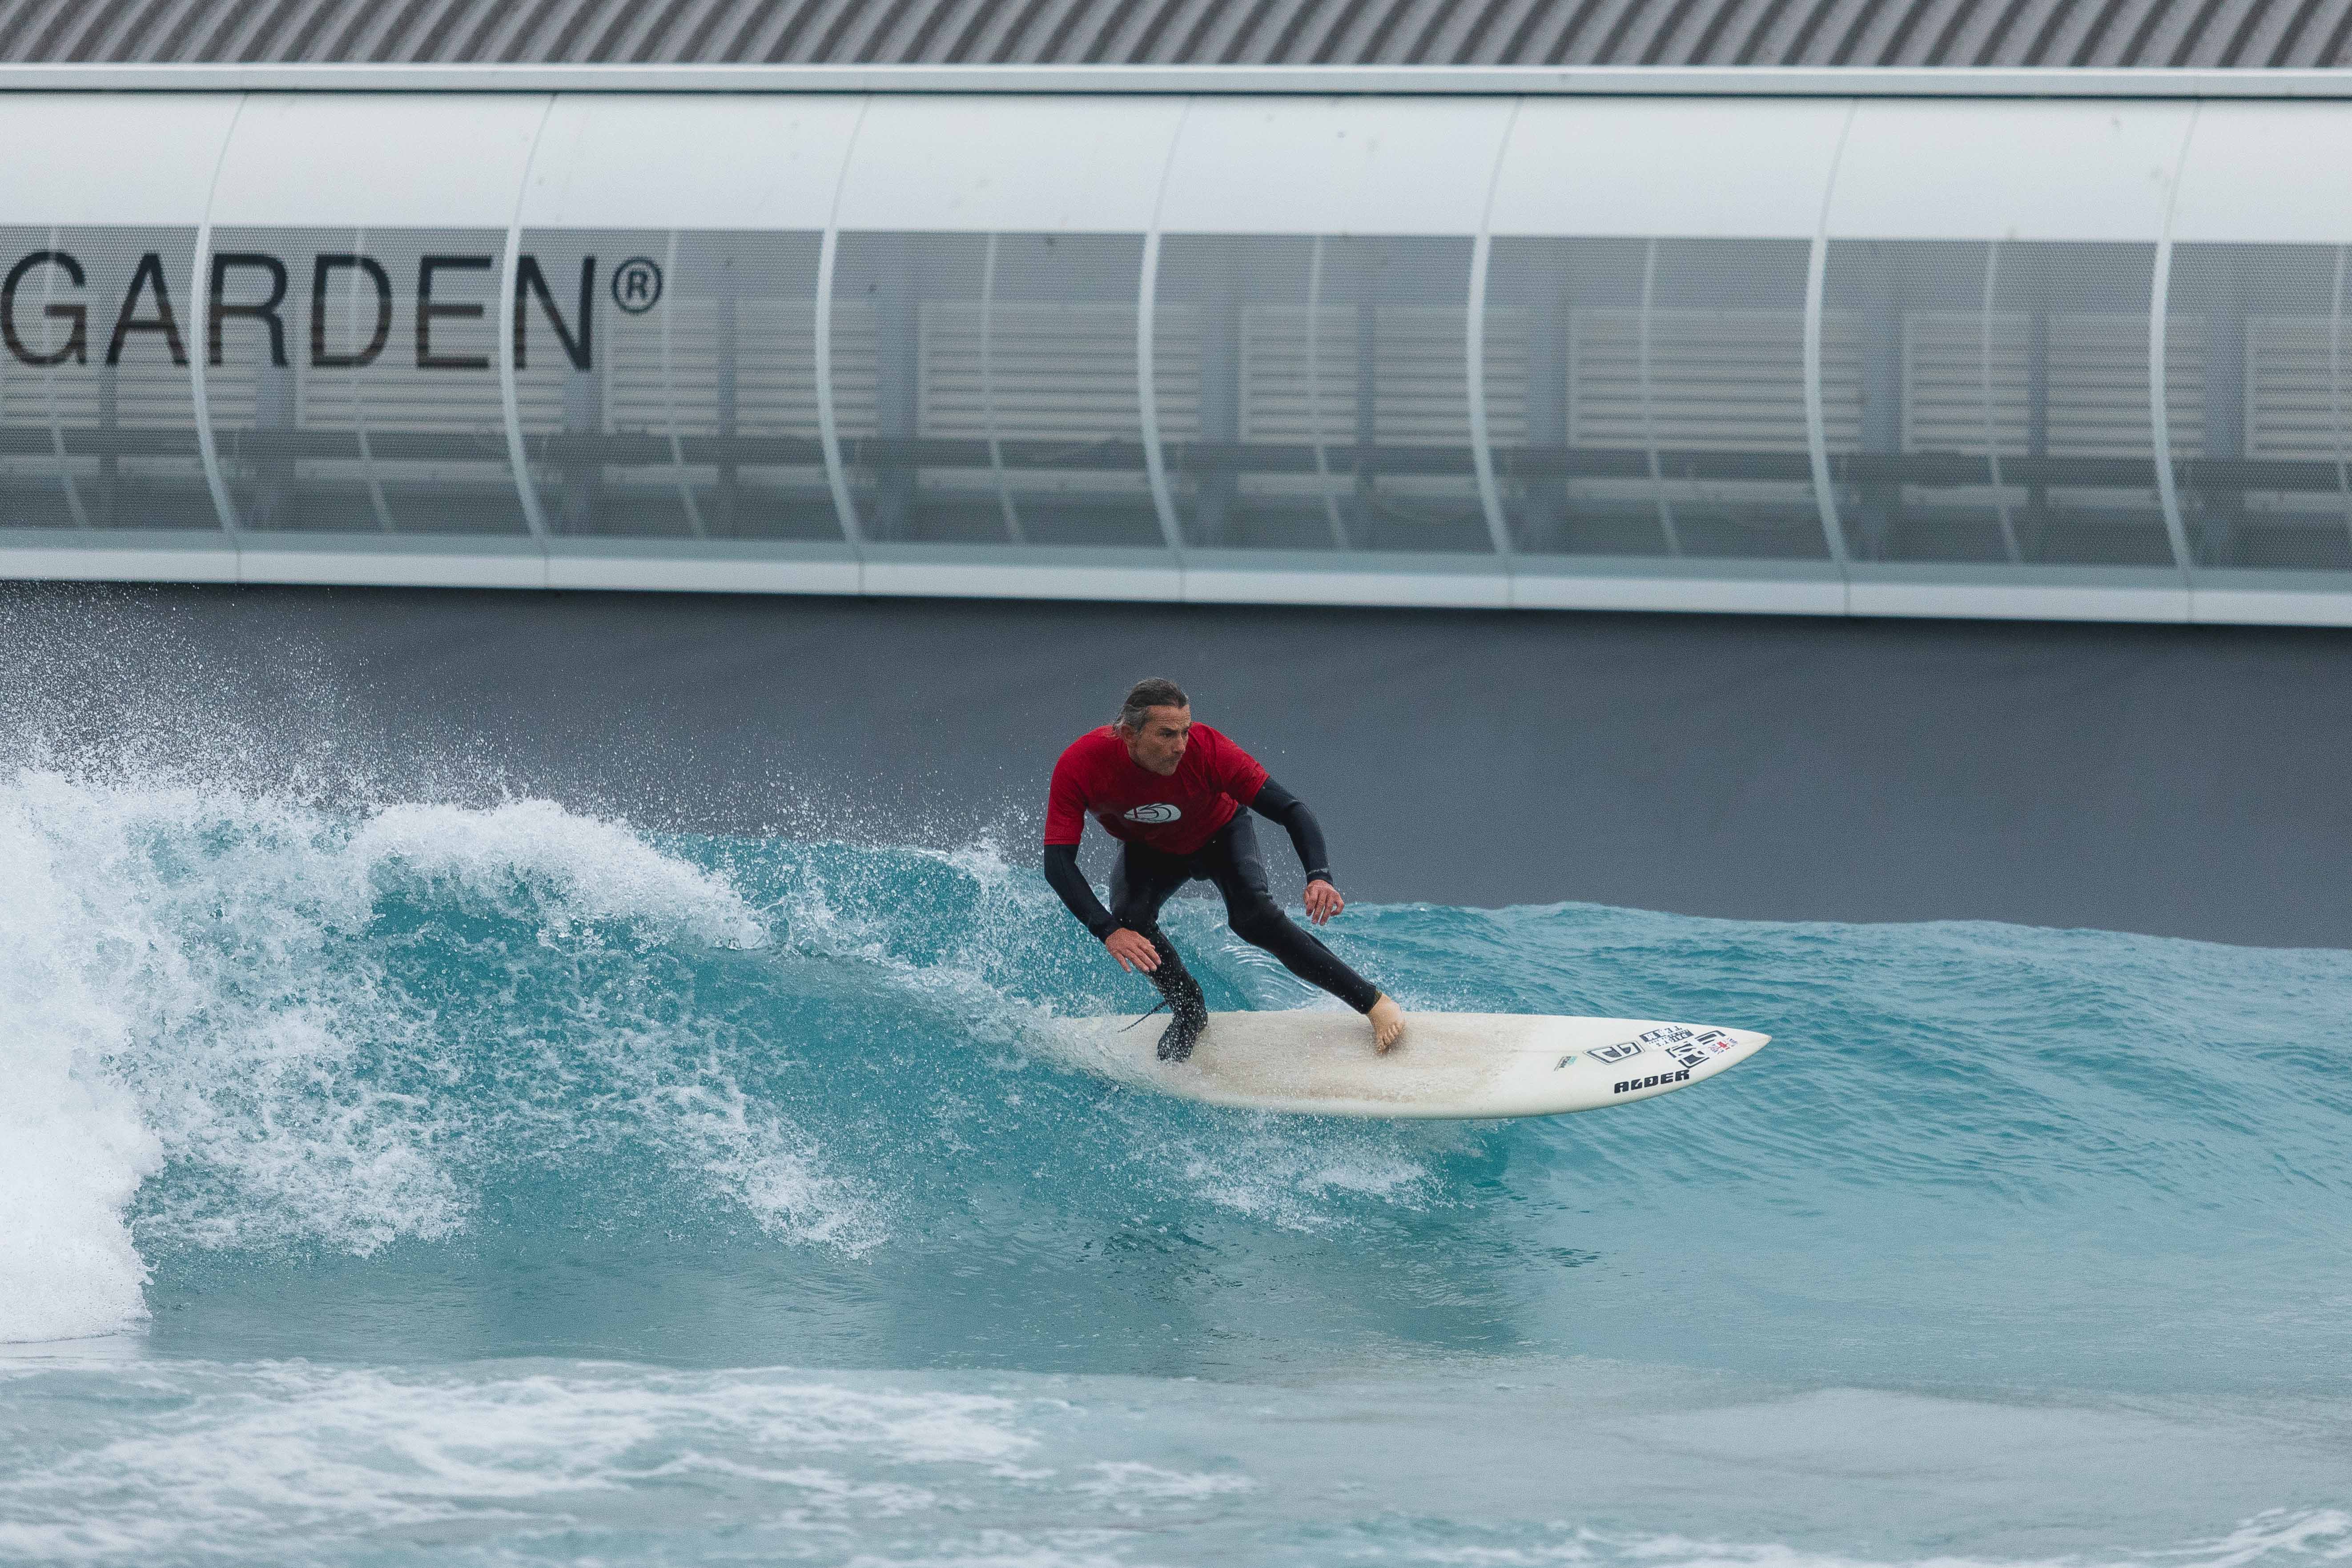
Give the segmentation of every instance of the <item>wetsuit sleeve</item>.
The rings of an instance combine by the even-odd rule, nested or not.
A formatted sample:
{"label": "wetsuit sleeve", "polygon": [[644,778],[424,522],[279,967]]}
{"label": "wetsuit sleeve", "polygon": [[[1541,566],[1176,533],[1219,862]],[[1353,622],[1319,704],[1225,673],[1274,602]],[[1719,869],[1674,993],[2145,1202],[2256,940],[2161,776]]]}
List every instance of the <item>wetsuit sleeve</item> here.
{"label": "wetsuit sleeve", "polygon": [[1079,867],[1076,844],[1047,843],[1044,850],[1044,871],[1046,880],[1070,910],[1097,940],[1105,939],[1118,925],[1095,894]]}
{"label": "wetsuit sleeve", "polygon": [[1329,858],[1320,826],[1305,804],[1270,777],[1266,777],[1249,804],[1251,809],[1286,828],[1308,880],[1330,880]]}

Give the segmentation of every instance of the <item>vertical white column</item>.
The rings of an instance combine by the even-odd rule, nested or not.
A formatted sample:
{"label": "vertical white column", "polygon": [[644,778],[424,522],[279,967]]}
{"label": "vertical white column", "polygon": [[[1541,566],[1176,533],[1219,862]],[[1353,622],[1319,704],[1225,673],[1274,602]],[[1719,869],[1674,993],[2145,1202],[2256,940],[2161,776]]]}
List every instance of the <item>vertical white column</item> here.
{"label": "vertical white column", "polygon": [[1996,238],[1988,243],[1982,286],[1979,330],[1981,416],[1990,479],[2007,560],[2012,563],[2021,563],[2021,547],[2006,495],[1994,410],[1993,361],[1995,349],[1994,328],[1999,256],[2001,240]]}
{"label": "vertical white column", "polygon": [[544,542],[548,531],[539,495],[529,470],[528,457],[520,416],[517,374],[513,350],[517,313],[520,304],[517,297],[523,205],[543,132],[555,100],[551,94],[545,101],[524,166],[506,237],[499,276],[496,324],[495,361],[499,374],[503,416],[512,474],[528,527],[534,539]]}
{"label": "vertical white column", "polygon": [[1321,288],[1326,251],[1326,237],[1316,236],[1311,244],[1305,338],[1306,383],[1308,423],[1319,487],[1334,550],[1347,551],[1349,542],[1328,464],[1321,395],[1322,373],[1319,357],[1319,328],[1321,317]]}
{"label": "vertical white column", "polygon": [[862,531],[848,482],[841,450],[833,385],[833,297],[839,241],[839,216],[842,196],[860,132],[872,102],[870,96],[861,102],[859,116],[846,145],[822,240],[814,307],[813,335],[816,403],[821,443],[829,484],[845,539],[856,549],[863,544]]}
{"label": "vertical white column", "polygon": [[1655,510],[1668,554],[1679,558],[1683,553],[1674,508],[1664,480],[1655,413],[1653,351],[1656,272],[1660,241],[1653,237],[1645,241],[1639,322],[1637,331],[1637,362],[1644,448]]}
{"label": "vertical white column", "polygon": [[1156,190],[1150,231],[1146,234],[1139,276],[1136,353],[1139,416],[1148,481],[1166,548],[1181,555],[1182,544],[1165,465],[1160,432],[1156,379],[1156,297],[1160,248],[1160,217],[1170,174],[1193,100],[1187,99],[1171,138]]}
{"label": "vertical white column", "polygon": [[[48,412],[52,451],[75,528],[87,531],[92,524],[72,472],[57,384],[57,365],[43,366],[43,381]],[[42,268],[44,316],[53,296],[57,267],[53,264]],[[52,251],[61,250],[60,229],[53,225],[49,230],[47,248]],[[2341,293],[2342,250],[2338,251],[2338,293]],[[2339,480],[2344,467],[2339,456]]]}
{"label": "vertical white column", "polygon": [[2170,178],[2161,229],[2153,263],[2149,300],[2148,340],[2148,379],[2153,456],[2159,502],[2175,565],[2186,583],[2191,570],[2191,557],[2179,504],[2169,437],[2167,363],[2169,273],[2172,260],[2174,215],[2180,177],[2201,105],[2192,108]]}
{"label": "vertical white column", "polygon": [[[659,324],[659,342],[667,425],[675,486],[691,532],[695,538],[706,537],[708,531],[685,465],[677,410],[677,394],[673,356],[672,326],[675,309],[662,310]],[[674,281],[677,276],[678,231],[675,227],[668,231],[664,261],[664,278]]]}
{"label": "vertical white column", "polygon": [[[395,525],[374,459],[366,416],[365,379],[356,364],[346,372],[352,404],[353,424],[363,479],[369,493],[372,510],[383,532],[395,531]],[[346,293],[350,325],[358,321],[362,269],[355,266],[349,268],[350,281]],[[352,250],[355,256],[366,255],[366,228],[354,230]]]}
{"label": "vertical white column", "polygon": [[212,207],[224,165],[247,99],[241,93],[216,157],[204,214],[194,242],[190,290],[191,312],[186,342],[194,416],[203,472],[222,531],[232,535],[237,532],[237,521],[220,466],[209,411],[206,377],[211,333],[209,271],[213,247]]}
{"label": "vertical white column", "polygon": [[1508,530],[1500,502],[1491,448],[1486,393],[1484,331],[1491,247],[1492,208],[1501,170],[1524,100],[1515,100],[1498,140],[1474,247],[1465,310],[1465,369],[1468,422],[1475,471],[1482,509],[1497,558],[1507,562],[1512,552]]}
{"label": "vertical white column", "polygon": [[[2346,434],[2346,406],[2342,374],[2343,304],[2347,270],[2347,247],[2340,245],[2336,247],[2329,323],[2329,376],[2331,427],[2339,491],[2346,508],[2347,531],[2352,530],[2352,455],[2347,455]],[[58,447],[62,459],[62,440]],[[77,503],[76,518],[81,516]]]}
{"label": "vertical white column", "polygon": [[1822,379],[1822,335],[1825,286],[1827,230],[1831,204],[1844,148],[1858,109],[1858,100],[1849,103],[1822,195],[1820,216],[1809,257],[1804,310],[1803,338],[1804,404],[1811,466],[1822,531],[1831,560],[1843,575],[1850,562],[1836,502],[1828,458]]}
{"label": "vertical white column", "polygon": [[979,331],[980,369],[982,411],[992,468],[1009,542],[1018,544],[1026,542],[1003,460],[994,392],[992,357],[992,326],[996,274],[1001,236],[992,231],[988,236],[984,259]]}

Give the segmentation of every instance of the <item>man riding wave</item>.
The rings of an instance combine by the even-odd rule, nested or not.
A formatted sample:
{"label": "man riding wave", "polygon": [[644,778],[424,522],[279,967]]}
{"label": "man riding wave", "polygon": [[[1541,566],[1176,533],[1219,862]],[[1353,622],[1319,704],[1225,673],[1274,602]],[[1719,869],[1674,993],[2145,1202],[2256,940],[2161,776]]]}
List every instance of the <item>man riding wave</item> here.
{"label": "man riding wave", "polygon": [[[1341,912],[1346,903],[1332,882],[1321,829],[1304,803],[1270,778],[1265,769],[1230,739],[1192,719],[1188,697],[1173,681],[1154,678],[1138,682],[1128,694],[1116,723],[1089,732],[1066,748],[1053,770],[1044,838],[1045,876],[1067,907],[1126,970],[1143,973],[1163,996],[1173,1016],[1158,1046],[1160,1060],[1186,1060],[1209,1019],[1201,988],[1156,922],[1160,906],[1188,880],[1207,879],[1223,895],[1233,931],[1369,1018],[1377,1051],[1386,1052],[1402,1035],[1405,1022],[1400,1006],[1284,914],[1272,897],[1250,810],[1285,826],[1307,874],[1304,907],[1318,926]],[[1089,814],[1120,843],[1107,910],[1077,867],[1077,849]]]}

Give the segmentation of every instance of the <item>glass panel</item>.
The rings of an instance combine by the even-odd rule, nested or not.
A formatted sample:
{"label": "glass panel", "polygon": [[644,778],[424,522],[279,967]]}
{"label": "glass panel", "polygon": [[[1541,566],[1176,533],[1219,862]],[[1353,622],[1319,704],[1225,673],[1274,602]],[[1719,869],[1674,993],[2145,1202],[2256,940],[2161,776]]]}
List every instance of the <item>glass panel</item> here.
{"label": "glass panel", "polygon": [[206,328],[206,395],[222,474],[241,527],[257,531],[501,534],[527,532],[509,458],[495,357],[498,277],[506,236],[496,230],[309,230],[226,228],[215,231]]}
{"label": "glass panel", "polygon": [[[2169,566],[2173,562],[2156,488],[2147,374],[2147,299],[2154,260],[2153,246],[1844,240],[1831,243],[1824,301],[1822,386],[1832,473],[1849,546],[1856,561]],[[2168,343],[2169,407],[2177,430],[2200,427],[2201,335],[2190,329]]]}
{"label": "glass panel", "polygon": [[1467,239],[1217,237],[1179,235],[1163,239],[1154,332],[1162,429],[1177,509],[1187,542],[1203,547],[1491,553],[1469,443],[1465,325],[1472,245]]}
{"label": "glass panel", "polygon": [[533,478],[551,531],[562,535],[753,538],[839,542],[843,536],[824,470],[815,395],[814,310],[820,235],[612,230],[590,233],[530,231],[522,247],[534,269],[520,276],[521,322],[518,398]]}
{"label": "glass panel", "polygon": [[1139,236],[858,235],[841,237],[835,280],[834,384],[844,456],[861,526],[869,541],[1160,547],[1164,544],[1144,468],[1136,352],[1136,294],[1143,246]]}
{"label": "glass panel", "polygon": [[1507,517],[1519,548],[1528,553],[1823,560],[1828,555],[1813,496],[1803,393],[1803,308],[1808,247],[1797,240],[1545,239],[1502,237],[1492,245],[1486,331],[1490,429]]}
{"label": "glass panel", "polygon": [[0,526],[215,530],[220,526],[203,476],[186,358],[202,338],[201,310],[189,297],[194,233],[189,229],[10,227],[5,233],[10,261],[5,281],[6,353],[0,364]]}
{"label": "glass panel", "polygon": [[2187,244],[2175,247],[2167,337],[2179,346],[2168,353],[2169,435],[2183,515],[2197,567],[2352,571],[2352,367],[2351,279],[2347,247]]}

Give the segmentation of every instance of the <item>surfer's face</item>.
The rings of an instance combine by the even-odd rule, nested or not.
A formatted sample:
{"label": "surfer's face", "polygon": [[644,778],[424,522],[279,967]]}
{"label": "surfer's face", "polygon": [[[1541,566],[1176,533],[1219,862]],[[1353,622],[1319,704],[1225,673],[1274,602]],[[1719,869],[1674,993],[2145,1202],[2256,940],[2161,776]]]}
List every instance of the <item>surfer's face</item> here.
{"label": "surfer's face", "polygon": [[1189,707],[1160,706],[1149,709],[1142,725],[1133,728],[1121,727],[1120,732],[1134,761],[1146,770],[1163,776],[1174,774],[1186,750],[1192,718]]}

